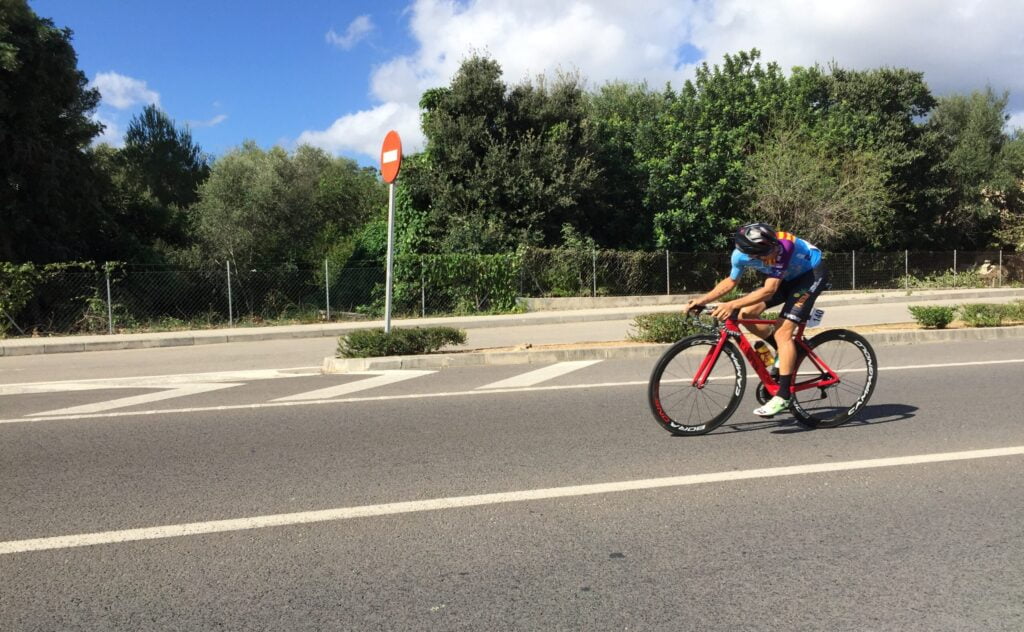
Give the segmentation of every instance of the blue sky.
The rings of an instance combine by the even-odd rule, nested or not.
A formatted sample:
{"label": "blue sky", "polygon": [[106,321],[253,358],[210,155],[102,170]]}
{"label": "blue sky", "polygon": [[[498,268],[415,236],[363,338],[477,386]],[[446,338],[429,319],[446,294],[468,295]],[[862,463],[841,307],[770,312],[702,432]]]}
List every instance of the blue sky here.
{"label": "blue sky", "polygon": [[[100,73],[113,73],[145,82],[145,87],[159,97],[159,105],[180,124],[189,123],[200,146],[212,153],[220,153],[250,138],[265,146],[292,143],[304,129],[327,128],[340,114],[368,107],[371,68],[395,56],[410,52],[413,44],[402,27],[404,2],[389,0],[372,2],[302,1],[302,11],[285,2],[225,1],[32,0],[31,5],[37,13],[72,29],[80,67],[91,81]],[[343,38],[348,26],[361,15],[371,14],[374,27],[348,49],[326,41],[331,30]],[[99,115],[123,129],[146,103],[135,100],[124,108],[113,107],[106,99]]]}
{"label": "blue sky", "polygon": [[104,96],[97,116],[108,125],[106,140],[117,145],[130,119],[148,103],[157,102],[179,125],[188,124],[196,141],[209,153],[220,154],[250,138],[265,148],[277,144],[292,148],[304,141],[372,165],[386,130],[398,129],[408,152],[422,146],[416,103],[425,88],[447,84],[461,59],[478,50],[501,62],[508,84],[556,70],[576,70],[594,86],[609,80],[646,81],[652,86],[683,82],[700,60],[718,61],[724,53],[758,47],[766,60],[778,61],[784,68],[833,61],[850,68],[901,66],[922,70],[936,95],[981,89],[988,85],[1011,92],[1012,125],[1024,125],[1024,15],[1017,0],[674,0],[357,0],[212,0],[29,0],[35,12],[73,30],[80,68]]}

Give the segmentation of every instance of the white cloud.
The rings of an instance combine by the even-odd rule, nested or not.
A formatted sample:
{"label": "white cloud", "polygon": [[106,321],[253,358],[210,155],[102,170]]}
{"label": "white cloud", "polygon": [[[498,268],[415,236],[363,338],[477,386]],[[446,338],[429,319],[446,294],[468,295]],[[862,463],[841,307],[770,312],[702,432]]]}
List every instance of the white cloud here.
{"label": "white cloud", "polygon": [[347,28],[344,35],[338,35],[332,27],[326,35],[326,41],[331,44],[345,50],[351,49],[361,40],[374,29],[374,25],[368,15],[361,15],[351,22]]}
{"label": "white cloud", "polygon": [[300,144],[309,144],[332,152],[353,151],[379,159],[380,149],[386,132],[391,129],[397,130],[402,138],[403,149],[404,153],[410,153],[417,148],[422,148],[424,140],[419,125],[419,110],[416,105],[412,105],[390,102],[371,109],[345,115],[338,119],[328,128],[322,131],[307,131],[302,133],[296,141]]}
{"label": "white cloud", "polygon": [[1018,70],[1024,63],[1024,17],[1019,0],[833,0],[825,3],[808,0],[720,0],[711,5],[702,3],[700,12],[692,24],[692,42],[708,54],[709,60],[719,60],[724,53],[752,47],[761,48],[764,59],[778,61],[785,70],[795,65],[827,64],[833,60],[842,67],[861,69],[892,65],[922,71],[933,92],[937,95],[983,89],[988,82],[998,91],[1010,90],[1018,104],[1024,105],[1024,76]]}
{"label": "white cloud", "polygon": [[118,148],[122,147],[124,144],[123,136],[124,132],[116,121],[110,118],[96,113],[92,118],[96,121],[104,125],[104,128],[100,135],[93,139],[92,145],[106,144]]}
{"label": "white cloud", "polygon": [[186,122],[191,128],[207,128],[216,126],[228,119],[228,116],[224,114],[219,114],[208,120],[203,121],[192,120]]}
{"label": "white cloud", "polygon": [[99,89],[104,104],[120,110],[126,109],[138,104],[152,104],[159,105],[160,97],[158,93],[149,89],[146,82],[114,72],[97,73],[90,86]]}
{"label": "white cloud", "polygon": [[1005,125],[1005,129],[1011,132],[1018,129],[1024,131],[1024,110],[1021,111],[1013,112]]}
{"label": "white cloud", "polygon": [[501,64],[507,84],[557,70],[577,70],[594,86],[609,80],[645,81],[656,90],[669,80],[677,87],[694,73],[693,49],[700,50],[709,63],[719,63],[725,53],[760,48],[763,61],[776,61],[785,69],[834,61],[845,68],[905,67],[922,71],[934,93],[969,92],[989,84],[997,91],[1010,90],[1014,122],[1019,122],[1024,111],[1024,15],[1018,0],[777,0],[575,0],[414,0],[408,11],[410,33],[417,47],[414,54],[395,57],[375,68],[370,79],[370,94],[381,104],[369,110],[342,116],[328,130],[303,132],[304,140],[316,139],[335,151],[359,151],[375,158],[388,124],[400,130],[407,152],[423,147],[416,111],[423,90],[447,84],[463,59],[474,52],[486,53]]}

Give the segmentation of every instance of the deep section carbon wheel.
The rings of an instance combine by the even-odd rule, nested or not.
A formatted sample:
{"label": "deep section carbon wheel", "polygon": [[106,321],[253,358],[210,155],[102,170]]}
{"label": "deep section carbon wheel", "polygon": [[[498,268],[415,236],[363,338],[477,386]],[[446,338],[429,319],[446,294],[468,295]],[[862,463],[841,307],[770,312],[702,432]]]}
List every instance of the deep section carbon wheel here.
{"label": "deep section carbon wheel", "polygon": [[648,393],[649,404],[657,422],[671,433],[683,436],[705,434],[715,429],[731,416],[742,399],[746,379],[745,366],[741,354],[733,344],[727,341],[712,368],[705,384],[701,387],[694,386],[693,382],[703,361],[719,342],[718,335],[696,335],[684,339],[669,348],[656,364],[650,379]]}
{"label": "deep section carbon wheel", "polygon": [[[795,392],[791,404],[791,409],[799,424],[812,428],[828,428],[838,426],[855,417],[867,403],[876,385],[878,368],[876,356],[870,344],[859,334],[845,330],[830,330],[817,335],[808,341],[808,345],[816,356],[839,377],[839,382],[823,388],[813,388]],[[800,352],[794,384],[817,378],[827,378],[828,374],[815,358]]]}

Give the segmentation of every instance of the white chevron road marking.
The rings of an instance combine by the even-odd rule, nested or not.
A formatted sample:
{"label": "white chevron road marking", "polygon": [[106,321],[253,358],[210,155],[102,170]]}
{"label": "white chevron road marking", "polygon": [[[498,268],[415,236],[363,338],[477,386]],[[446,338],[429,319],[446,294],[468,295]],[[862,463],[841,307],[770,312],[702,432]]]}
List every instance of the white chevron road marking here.
{"label": "white chevron road marking", "polygon": [[586,361],[575,361],[561,362],[509,378],[478,387],[477,390],[483,390],[507,388],[516,388],[532,386],[601,362],[603,360],[590,360]]}
{"label": "white chevron road marking", "polygon": [[109,410],[203,393],[239,386],[242,383],[216,383],[214,384],[190,384],[158,392],[115,399],[96,403],[77,406],[31,414],[29,417],[49,415],[76,415],[96,413]]}
{"label": "white chevron road marking", "polygon": [[291,402],[330,399],[419,377],[437,372],[428,370],[389,370],[385,371],[369,371],[348,373],[348,375],[372,375],[376,377],[324,388],[270,400],[276,402]]}

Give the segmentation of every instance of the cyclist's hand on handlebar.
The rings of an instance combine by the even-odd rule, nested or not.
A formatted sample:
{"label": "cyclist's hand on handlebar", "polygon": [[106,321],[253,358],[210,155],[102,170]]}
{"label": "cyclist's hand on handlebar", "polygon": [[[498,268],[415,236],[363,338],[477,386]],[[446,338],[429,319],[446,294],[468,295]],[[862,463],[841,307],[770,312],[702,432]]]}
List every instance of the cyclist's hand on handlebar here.
{"label": "cyclist's hand on handlebar", "polygon": [[687,303],[684,311],[688,315],[693,315],[702,311],[706,306],[700,303],[695,299],[692,299]]}
{"label": "cyclist's hand on handlebar", "polygon": [[719,304],[712,310],[711,314],[713,318],[723,321],[730,317],[733,312],[737,309],[731,302],[724,302]]}

